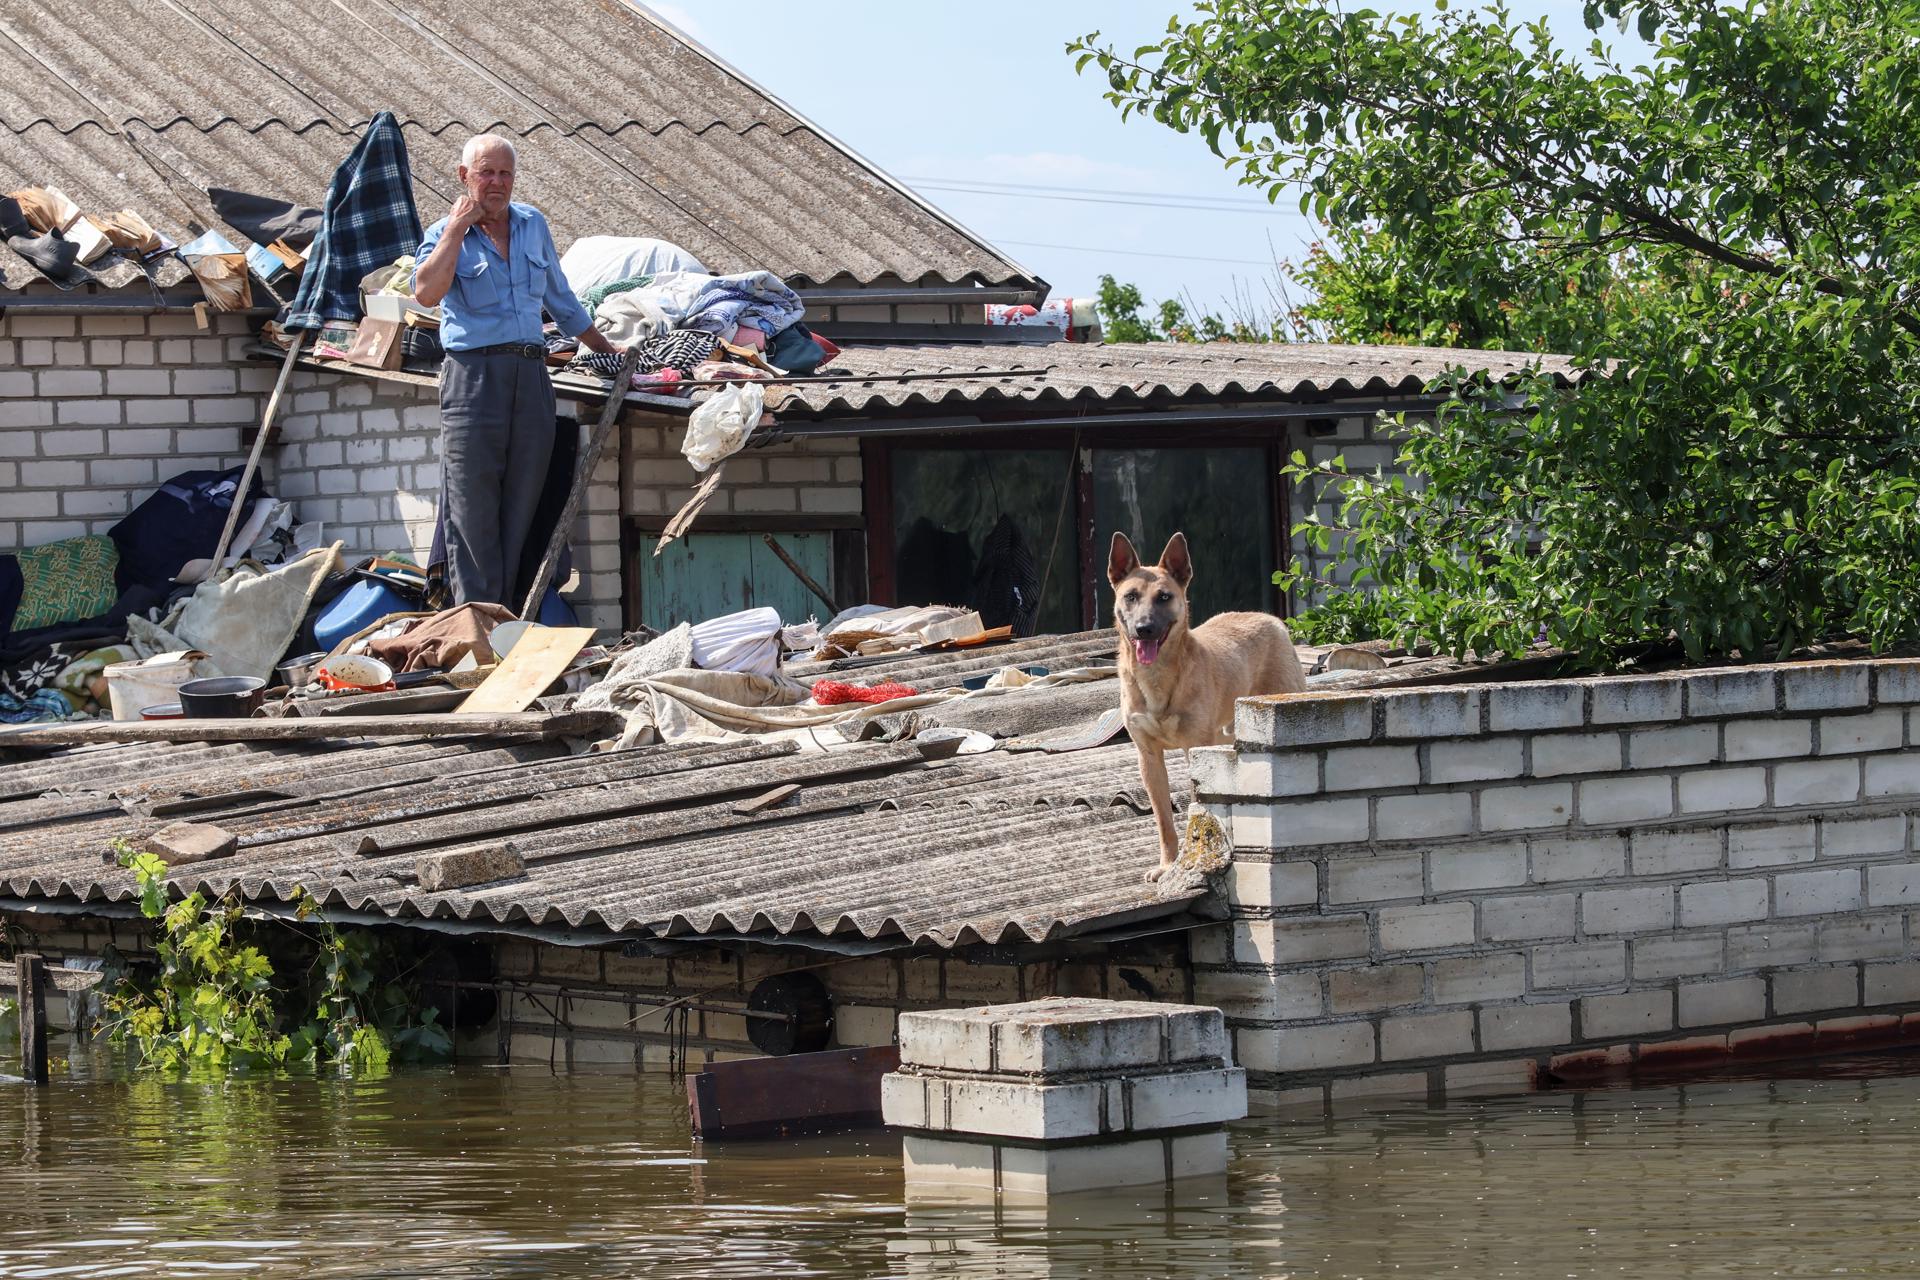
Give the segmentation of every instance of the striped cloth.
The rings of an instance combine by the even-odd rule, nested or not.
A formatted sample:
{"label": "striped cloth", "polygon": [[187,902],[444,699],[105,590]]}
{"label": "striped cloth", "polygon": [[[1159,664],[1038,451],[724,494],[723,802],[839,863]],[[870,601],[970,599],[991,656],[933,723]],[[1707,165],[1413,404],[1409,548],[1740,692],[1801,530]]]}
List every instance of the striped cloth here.
{"label": "striped cloth", "polygon": [[322,226],[311,247],[299,289],[282,328],[288,331],[316,330],[331,320],[356,319],[362,314],[358,286],[365,275],[417,250],[424,235],[414,204],[405,140],[395,116],[384,110],[373,117],[363,138],[334,174],[324,203]]}
{"label": "striped cloth", "polygon": [[[711,356],[718,342],[713,334],[692,330],[677,330],[667,334],[643,340],[635,345],[641,354],[636,370],[642,376],[669,367],[689,376],[695,368]],[[611,378],[618,372],[621,361],[619,353],[598,353],[582,351],[573,362],[575,367],[584,368],[602,378]]]}

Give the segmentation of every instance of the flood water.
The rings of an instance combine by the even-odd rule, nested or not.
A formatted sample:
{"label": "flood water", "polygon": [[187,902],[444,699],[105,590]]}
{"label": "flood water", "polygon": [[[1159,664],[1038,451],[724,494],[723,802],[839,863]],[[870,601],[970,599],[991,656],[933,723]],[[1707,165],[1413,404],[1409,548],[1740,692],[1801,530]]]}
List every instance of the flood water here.
{"label": "flood water", "polygon": [[665,1075],[552,1075],[543,1067],[407,1070],[377,1080],[279,1079],[184,1084],[126,1071],[106,1054],[79,1051],[51,1088],[0,1083],[0,1276],[636,1276],[1381,1277],[1920,1276],[1920,1059],[1898,1057],[1818,1063],[1797,1075],[1357,1110],[1332,1117],[1256,1119],[1234,1127],[1230,1175],[1180,1190],[1061,1198],[1040,1209],[906,1198],[897,1140],[883,1135],[711,1147],[690,1140],[681,1082]]}

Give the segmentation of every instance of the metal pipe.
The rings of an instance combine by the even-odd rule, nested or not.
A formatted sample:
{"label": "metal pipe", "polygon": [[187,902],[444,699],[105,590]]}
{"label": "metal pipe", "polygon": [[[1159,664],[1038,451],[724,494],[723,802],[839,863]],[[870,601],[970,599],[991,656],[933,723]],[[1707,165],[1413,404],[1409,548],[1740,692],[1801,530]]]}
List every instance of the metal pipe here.
{"label": "metal pipe", "polygon": [[[206,300],[201,297],[172,299],[138,304],[113,301],[92,302],[85,298],[77,299],[61,296],[22,296],[0,302],[0,315],[14,311],[57,315],[145,316],[189,312]],[[252,317],[272,317],[280,308],[255,306],[217,314],[234,314]],[[105,297],[110,295],[88,295]]]}
{"label": "metal pipe", "polygon": [[870,290],[823,288],[794,290],[807,304],[825,306],[881,304],[919,304],[952,305],[991,304],[1036,305],[1037,294],[1035,290],[1012,288],[931,288],[919,289]]}
{"label": "metal pipe", "polygon": [[1433,397],[1242,406],[1233,408],[1184,410],[1177,408],[1044,418],[983,419],[975,415],[886,421],[865,418],[813,419],[779,423],[752,444],[760,446],[809,437],[865,438],[951,432],[1085,428],[1108,426],[1239,425],[1273,421],[1345,417],[1397,411],[1426,412],[1447,401]]}

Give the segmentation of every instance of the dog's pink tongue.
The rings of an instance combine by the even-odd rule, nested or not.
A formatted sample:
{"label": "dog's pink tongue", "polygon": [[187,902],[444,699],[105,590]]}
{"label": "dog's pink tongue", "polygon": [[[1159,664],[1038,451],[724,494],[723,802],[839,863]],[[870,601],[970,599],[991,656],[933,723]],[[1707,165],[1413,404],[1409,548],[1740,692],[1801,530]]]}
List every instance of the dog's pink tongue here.
{"label": "dog's pink tongue", "polygon": [[1136,638],[1134,644],[1137,660],[1144,665],[1154,664],[1161,646],[1161,641]]}

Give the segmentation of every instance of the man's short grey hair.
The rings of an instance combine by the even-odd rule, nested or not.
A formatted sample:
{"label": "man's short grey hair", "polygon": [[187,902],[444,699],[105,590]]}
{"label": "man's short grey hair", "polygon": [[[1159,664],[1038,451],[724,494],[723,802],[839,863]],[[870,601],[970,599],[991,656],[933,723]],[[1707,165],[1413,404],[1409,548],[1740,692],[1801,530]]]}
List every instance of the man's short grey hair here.
{"label": "man's short grey hair", "polygon": [[496,145],[505,148],[517,168],[517,150],[511,140],[500,135],[488,133],[471,137],[464,146],[461,154],[460,163],[462,167],[471,167],[482,151]]}

